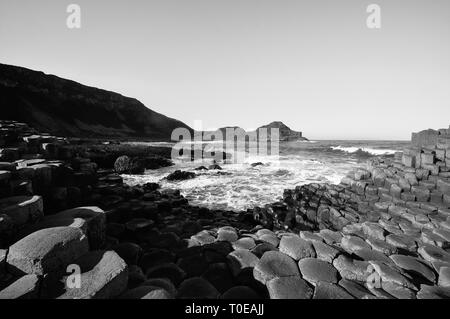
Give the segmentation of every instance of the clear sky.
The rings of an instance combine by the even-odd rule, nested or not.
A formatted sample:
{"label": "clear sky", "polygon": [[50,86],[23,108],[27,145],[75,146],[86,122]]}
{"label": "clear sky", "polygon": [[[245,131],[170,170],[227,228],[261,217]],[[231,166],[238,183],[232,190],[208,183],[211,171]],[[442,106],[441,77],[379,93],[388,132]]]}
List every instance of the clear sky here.
{"label": "clear sky", "polygon": [[[314,139],[410,139],[410,132],[430,128],[448,127],[450,120],[450,1],[446,0],[216,0],[161,0],[155,1],[65,0],[0,0],[0,62],[39,70],[90,85],[118,92],[138,99],[151,109],[193,125],[195,120],[202,120],[204,129],[236,125],[250,129],[278,120]],[[66,8],[71,2],[81,6],[81,29],[68,29],[66,25]],[[381,6],[381,29],[369,29],[366,25],[366,8],[371,2]]]}

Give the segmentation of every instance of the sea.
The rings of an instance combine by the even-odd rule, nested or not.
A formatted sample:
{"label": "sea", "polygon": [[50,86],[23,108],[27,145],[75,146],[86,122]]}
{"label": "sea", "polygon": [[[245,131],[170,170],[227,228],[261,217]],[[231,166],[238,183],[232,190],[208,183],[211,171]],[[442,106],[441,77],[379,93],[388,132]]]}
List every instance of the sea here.
{"label": "sea", "polygon": [[[176,158],[173,166],[152,170],[148,170],[142,175],[122,175],[126,184],[135,185],[150,182],[159,183],[163,189],[179,189],[183,195],[188,199],[190,204],[216,209],[239,211],[275,202],[281,199],[284,189],[292,189],[300,185],[311,183],[325,183],[338,184],[349,171],[357,167],[364,167],[368,159],[375,156],[393,157],[396,152],[400,152],[409,145],[410,141],[329,141],[322,140],[318,141],[301,141],[279,142],[279,156],[268,155],[262,156],[249,153],[241,163],[217,162],[223,170],[196,171],[195,167],[212,165],[213,159],[208,162],[192,161],[185,158]],[[180,181],[169,181],[164,178],[176,170],[196,172],[197,176],[192,179]],[[173,147],[174,143],[143,143],[152,146]]]}

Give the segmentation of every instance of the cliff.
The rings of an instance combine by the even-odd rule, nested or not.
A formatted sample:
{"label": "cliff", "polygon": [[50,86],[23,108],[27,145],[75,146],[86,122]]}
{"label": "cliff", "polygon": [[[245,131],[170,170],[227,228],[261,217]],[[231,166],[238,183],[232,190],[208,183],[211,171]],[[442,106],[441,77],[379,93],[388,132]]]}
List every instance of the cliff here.
{"label": "cliff", "polygon": [[25,122],[41,131],[57,135],[82,137],[141,138],[151,140],[169,140],[173,130],[178,127],[189,127],[182,122],[165,116],[150,109],[136,99],[123,96],[117,93],[83,85],[73,81],[16,66],[0,64],[0,119]]}

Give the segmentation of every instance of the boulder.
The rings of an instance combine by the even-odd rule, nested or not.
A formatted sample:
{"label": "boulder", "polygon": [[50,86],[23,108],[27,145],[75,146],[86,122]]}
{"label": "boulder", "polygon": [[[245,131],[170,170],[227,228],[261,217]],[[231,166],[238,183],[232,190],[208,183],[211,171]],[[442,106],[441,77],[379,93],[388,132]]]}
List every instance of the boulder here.
{"label": "boulder", "polygon": [[[66,284],[66,291],[57,298],[61,299],[110,299],[118,296],[127,288],[128,280],[128,268],[124,260],[117,254],[113,251],[93,251],[84,255],[75,261],[74,264],[80,266],[80,287],[71,287]],[[65,277],[66,283],[70,282],[70,277]]]}
{"label": "boulder", "polygon": [[145,169],[145,161],[138,158],[131,158],[125,155],[117,158],[114,164],[114,168],[117,173],[120,174],[140,174],[144,173]]}
{"label": "boulder", "polygon": [[56,227],[52,228],[43,229],[31,234],[17,242],[9,248],[7,259],[8,269],[13,272],[20,273],[43,275],[50,272],[60,271],[70,264],[76,259],[88,252],[89,248],[88,239],[80,229],[69,227]]}

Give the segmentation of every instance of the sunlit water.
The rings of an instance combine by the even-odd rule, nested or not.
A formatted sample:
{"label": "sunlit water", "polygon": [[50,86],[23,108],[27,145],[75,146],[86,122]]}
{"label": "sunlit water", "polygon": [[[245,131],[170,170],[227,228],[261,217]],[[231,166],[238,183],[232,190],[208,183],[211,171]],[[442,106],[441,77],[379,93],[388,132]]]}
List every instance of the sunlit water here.
{"label": "sunlit water", "polygon": [[[193,169],[201,165],[207,165],[212,163],[190,162],[176,159],[175,166],[153,170],[147,170],[145,175],[123,175],[125,182],[131,185],[140,184],[148,182],[157,182],[164,188],[178,188],[191,204],[219,209],[240,210],[271,203],[281,198],[284,189],[293,188],[298,185],[310,183],[339,183],[346,173],[355,167],[364,165],[369,157],[379,155],[391,155],[407,146],[409,142],[375,141],[315,141],[313,142],[280,142],[280,157],[268,156],[253,156],[246,158],[243,163],[235,164],[219,163],[223,170],[196,171]],[[174,171],[179,169],[187,171],[194,171],[198,174],[194,179],[182,181],[168,181],[164,178]],[[251,163],[262,162],[263,165],[252,167]],[[164,146],[171,147],[170,142]]]}

